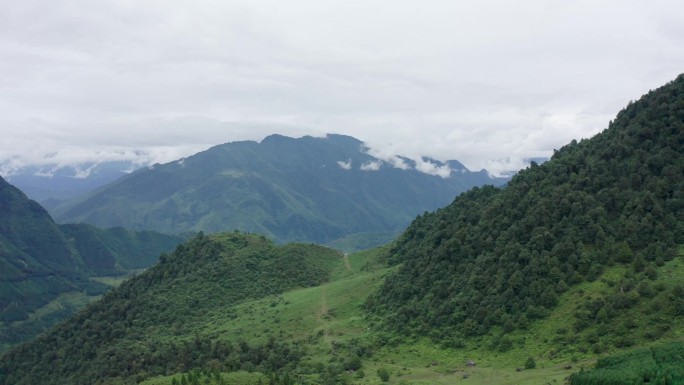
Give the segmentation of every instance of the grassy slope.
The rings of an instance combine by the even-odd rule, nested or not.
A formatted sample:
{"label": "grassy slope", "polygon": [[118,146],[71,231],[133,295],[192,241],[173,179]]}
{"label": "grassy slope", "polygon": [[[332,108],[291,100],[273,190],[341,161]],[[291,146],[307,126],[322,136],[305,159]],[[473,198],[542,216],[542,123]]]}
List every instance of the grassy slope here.
{"label": "grassy slope", "polygon": [[[333,267],[332,282],[319,286],[295,290],[282,294],[240,304],[234,309],[217,309],[197,328],[196,333],[209,335],[217,339],[236,340],[243,339],[249,342],[265,342],[270,335],[282,340],[305,341],[307,353],[299,366],[301,378],[314,384],[320,379],[308,369],[330,364],[336,356],[345,354],[344,347],[360,340],[379,347],[378,340],[390,341],[363,359],[364,378],[359,378],[356,372],[341,375],[354,384],[382,384],[375,372],[381,367],[390,371],[390,384],[410,383],[415,384],[527,384],[560,383],[575,370],[591,367],[597,356],[589,347],[572,341],[572,314],[584,298],[610,289],[608,282],[620,273],[619,267],[606,271],[600,279],[574,287],[562,296],[559,306],[545,319],[532,324],[527,332],[517,332],[509,336],[513,342],[512,347],[504,352],[492,348],[494,336],[470,342],[462,349],[443,348],[426,339],[418,340],[393,340],[394,336],[376,331],[371,326],[372,321],[365,317],[362,306],[367,296],[379,286],[383,280],[393,269],[379,268],[374,263],[378,250],[352,254]],[[658,280],[667,286],[684,283],[684,261],[680,257],[660,267]],[[684,337],[684,323],[675,320],[670,330],[661,337],[667,340],[676,340]],[[639,319],[650,312],[643,300],[627,312],[624,317]],[[642,329],[635,333],[635,346],[646,346],[653,343],[642,335]],[[144,383],[148,385],[170,384],[173,376],[155,378]],[[536,369],[517,371],[531,355],[537,363]],[[252,380],[240,381],[231,376],[232,384],[250,384]],[[476,367],[466,367],[465,362],[470,359],[478,362]],[[592,332],[591,327],[582,333]],[[602,354],[614,353],[615,349]]]}
{"label": "grassy slope", "polygon": [[[349,346],[362,345],[372,350],[372,354],[363,357],[364,378],[358,378],[358,373],[344,373],[339,377],[351,383],[372,385],[382,383],[375,372],[385,367],[390,373],[390,384],[410,383],[415,384],[521,384],[560,383],[575,370],[592,366],[597,356],[586,346],[572,340],[572,315],[584,299],[610,289],[610,282],[621,275],[620,266],[609,269],[596,281],[583,283],[564,293],[557,308],[545,319],[531,324],[528,331],[511,333],[507,338],[512,340],[511,348],[503,352],[491,346],[499,346],[495,336],[468,341],[462,349],[444,348],[427,339],[405,340],[373,328],[373,320],[364,316],[363,303],[396,268],[384,268],[377,262],[382,248],[349,255],[344,258],[325,260],[325,270],[330,272],[330,282],[315,287],[303,288],[227,307],[217,307],[193,324],[192,333],[224,341],[246,341],[251,344],[264,344],[271,336],[280,341],[299,341],[304,343],[306,354],[298,366],[296,376],[309,383],[321,383],[317,369],[333,365],[336,358],[349,353]],[[658,268],[658,281],[667,287],[684,284],[684,247],[679,257]],[[235,372],[222,374],[226,383],[250,385],[267,382],[267,378],[260,374]],[[628,310],[624,317],[641,321],[651,312],[645,300]],[[684,323],[676,319],[661,339],[681,340],[684,335]],[[143,383],[147,385],[170,385],[173,379],[180,382],[180,373],[171,376],[157,377]],[[644,328],[634,330],[635,346],[647,346],[652,343],[643,334]],[[157,329],[156,338],[169,341],[179,341],[171,329]],[[530,370],[517,371],[531,355],[536,360],[537,368]],[[468,359],[476,360],[477,366],[473,368],[464,365]],[[68,298],[63,301],[82,301],[88,298]],[[49,307],[58,308],[64,304],[54,302]],[[581,333],[592,333],[590,327]],[[601,355],[616,352],[611,350]]]}

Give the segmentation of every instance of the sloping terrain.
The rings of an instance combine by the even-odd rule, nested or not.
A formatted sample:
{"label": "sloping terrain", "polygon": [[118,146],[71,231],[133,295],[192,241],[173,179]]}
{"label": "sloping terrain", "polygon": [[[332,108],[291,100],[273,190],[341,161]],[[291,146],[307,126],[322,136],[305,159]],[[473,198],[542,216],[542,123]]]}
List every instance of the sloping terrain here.
{"label": "sloping terrain", "polygon": [[573,374],[570,381],[572,385],[608,384],[651,384],[656,385],[679,384],[684,383],[684,345],[680,342],[672,342],[648,348],[639,349],[599,359],[594,369],[584,372]]}
{"label": "sloping terrain", "polygon": [[302,241],[324,243],[356,233],[392,233],[403,229],[416,215],[448,204],[457,194],[477,185],[488,184],[502,185],[507,179],[489,177],[485,171],[471,172],[457,162],[443,163],[426,159],[434,168],[451,169],[446,178],[417,171],[415,161],[397,158],[400,168],[367,154],[362,142],[350,137],[333,135],[322,138],[305,137],[296,139],[273,134],[259,143],[250,141],[223,144],[181,160],[137,171],[77,201],[54,209],[55,217],[60,222],[87,223],[102,227],[120,226],[132,229],[179,233],[187,231],[216,232],[238,230],[262,234],[278,241]]}
{"label": "sloping terrain", "polygon": [[31,309],[46,303],[58,293],[79,288],[85,289],[89,284],[85,274],[88,269],[87,265],[74,250],[60,230],[47,213],[39,204],[27,198],[23,193],[0,178],[0,266],[0,319],[5,323],[24,318]]}
{"label": "sloping terrain", "polygon": [[[364,314],[363,303],[395,269],[383,267],[379,261],[386,250],[373,250],[344,257],[325,248],[296,245],[287,254],[297,263],[317,265],[315,276],[325,277],[323,283],[265,295],[242,284],[231,284],[235,291],[224,299],[225,287],[235,279],[228,269],[244,275],[243,267],[233,265],[241,259],[243,264],[258,255],[268,260],[281,258],[273,245],[259,237],[233,233],[207,237],[204,241],[193,240],[165,259],[166,266],[136,283],[124,293],[112,292],[112,296],[62,327],[0,359],[0,373],[17,373],[5,379],[8,384],[26,378],[26,383],[49,377],[54,384],[69,383],[170,385],[186,383],[255,385],[259,383],[292,384],[350,383],[374,385],[382,383],[378,373],[388,372],[390,384],[535,384],[561,382],[574,371],[593,366],[593,352],[583,353],[558,333],[559,329],[571,330],[573,321],[566,313],[575,301],[583,298],[575,288],[561,297],[561,303],[546,320],[532,322],[523,345],[518,336],[509,351],[471,341],[460,347],[451,346],[447,340],[437,344],[427,339],[406,339],[388,331],[378,330]],[[677,259],[657,268],[659,279],[669,285],[684,284],[684,271],[681,260]],[[263,268],[264,275],[250,275],[251,281],[257,286],[271,273]],[[175,275],[173,265],[180,258],[186,277]],[[209,254],[213,242],[220,244],[220,258],[212,258]],[[592,294],[602,288],[586,286],[576,288]],[[575,348],[569,353],[556,353],[558,345]],[[684,336],[684,325],[677,324],[675,334]],[[535,368],[520,371],[531,358]],[[306,258],[292,257],[294,251],[308,253]],[[189,267],[190,260],[207,267]],[[649,311],[639,305],[631,309],[639,312]],[[215,277],[226,275],[226,284]],[[158,317],[148,314],[162,311]],[[604,285],[598,280],[590,285]],[[117,336],[108,337],[116,329]]]}
{"label": "sloping terrain", "polygon": [[[658,268],[674,258],[684,241],[684,75],[625,107],[605,131],[591,139],[572,143],[557,151],[551,160],[540,166],[534,164],[516,175],[506,188],[476,188],[460,196],[449,206],[418,218],[400,238],[387,257],[389,263],[404,263],[367,305],[382,320],[382,326],[405,335],[428,336],[438,341],[450,340],[456,346],[469,339],[493,335],[501,350],[511,348],[510,333],[527,330],[531,321],[546,319],[559,304],[559,297],[577,285],[601,279],[604,272],[612,271],[607,290],[585,297],[569,316],[573,319],[572,329],[564,332],[599,351],[607,347],[626,347],[643,340],[656,339],[668,332],[684,313],[684,304],[681,300],[682,286],[657,284]],[[633,307],[647,302],[654,311],[641,316],[639,321],[623,316]],[[645,322],[638,329],[634,322]]]}
{"label": "sloping terrain", "polygon": [[[563,382],[607,384],[678,381],[684,310],[684,184],[684,75],[629,105],[601,135],[561,148],[549,162],[521,171],[506,188],[481,187],[460,195],[450,206],[418,217],[400,239],[385,248],[347,256],[321,246],[297,244],[277,246],[263,236],[235,232],[198,236],[160,258],[160,263],[113,290],[62,325],[0,357],[0,384],[132,384],[161,385],[190,384],[349,384],[531,384]],[[595,361],[606,353],[618,355]]]}
{"label": "sloping terrain", "polygon": [[116,379],[133,382],[150,374],[160,374],[192,368],[213,360],[220,360],[234,370],[246,365],[253,368],[259,366],[264,370],[279,370],[296,363],[302,354],[297,344],[283,343],[272,338],[260,344],[248,344],[244,339],[216,340],[199,333],[197,326],[211,317],[212,312],[223,310],[233,314],[231,309],[240,303],[296,288],[319,285],[329,279],[332,268],[343,258],[339,252],[319,246],[296,244],[277,246],[262,236],[228,233],[205,236],[200,233],[197,237],[178,247],[173,254],[162,256],[160,263],[109,292],[99,301],[92,304],[69,321],[4,356],[0,362],[0,373],[6,374],[0,383],[15,384],[35,384],[47,377],[54,384],[80,384],[107,383]]}
{"label": "sloping terrain", "polygon": [[57,309],[35,318],[32,314],[65,293],[83,293],[90,296],[97,295],[107,290],[109,286],[90,280],[91,276],[122,275],[133,269],[148,267],[156,261],[161,252],[171,250],[182,241],[181,237],[148,232],[137,233],[121,229],[102,230],[86,225],[57,225],[40,205],[29,199],[19,190],[0,178],[0,351],[5,349],[7,345],[28,339],[74,313],[75,309]]}

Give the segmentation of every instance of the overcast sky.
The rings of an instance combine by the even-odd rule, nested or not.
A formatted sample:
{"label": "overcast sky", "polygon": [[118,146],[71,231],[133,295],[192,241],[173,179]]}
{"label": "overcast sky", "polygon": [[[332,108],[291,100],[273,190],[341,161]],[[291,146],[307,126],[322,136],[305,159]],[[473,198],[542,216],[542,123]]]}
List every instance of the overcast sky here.
{"label": "overcast sky", "polygon": [[183,157],[217,144],[246,139],[260,140],[271,132],[294,136],[340,133],[358,137],[379,153],[461,160],[470,169],[486,168],[495,173],[523,167],[522,158],[547,156],[570,140],[589,137],[603,129],[626,103],[684,73],[684,4],[680,1],[565,1],[543,0],[536,1],[272,0],[115,1],[3,0],[0,17],[0,164],[15,166],[48,162],[67,163],[89,160],[128,159],[163,162]]}

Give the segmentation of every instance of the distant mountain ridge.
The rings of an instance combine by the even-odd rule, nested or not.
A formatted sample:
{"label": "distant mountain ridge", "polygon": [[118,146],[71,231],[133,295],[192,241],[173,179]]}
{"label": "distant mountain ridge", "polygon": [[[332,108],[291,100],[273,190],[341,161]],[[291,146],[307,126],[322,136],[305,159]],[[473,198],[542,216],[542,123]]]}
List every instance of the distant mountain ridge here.
{"label": "distant mountain ridge", "polygon": [[10,183],[17,187],[32,199],[40,203],[49,210],[67,200],[72,199],[101,187],[143,166],[127,161],[105,161],[103,162],[89,162],[66,166],[59,165],[29,166],[6,170],[5,178]]}
{"label": "distant mountain ridge", "polygon": [[190,231],[217,232],[236,229],[266,235],[278,241],[306,241],[324,243],[352,234],[373,232],[380,233],[400,231],[418,214],[447,204],[458,194],[476,185],[505,183],[508,179],[490,177],[486,171],[470,172],[458,161],[440,162],[426,157],[417,161],[399,157],[385,161],[368,154],[363,142],[349,136],[329,135],[324,138],[304,137],[296,139],[280,135],[271,135],[260,142],[248,141],[226,143],[177,161],[140,170],[124,177],[79,200],[54,209],[56,219],[61,222],[89,223],[101,227],[121,226],[133,229],[148,229],[170,233]]}

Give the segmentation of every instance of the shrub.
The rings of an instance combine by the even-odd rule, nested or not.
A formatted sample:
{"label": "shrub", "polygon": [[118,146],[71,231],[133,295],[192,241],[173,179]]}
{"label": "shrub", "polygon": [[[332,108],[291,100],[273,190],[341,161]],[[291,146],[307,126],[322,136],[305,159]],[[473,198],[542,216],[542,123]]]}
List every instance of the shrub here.
{"label": "shrub", "polygon": [[389,381],[390,376],[389,372],[386,368],[382,367],[377,370],[377,374],[381,381],[385,382]]}

